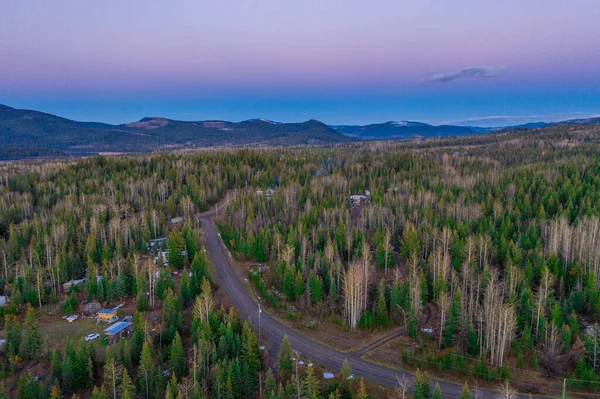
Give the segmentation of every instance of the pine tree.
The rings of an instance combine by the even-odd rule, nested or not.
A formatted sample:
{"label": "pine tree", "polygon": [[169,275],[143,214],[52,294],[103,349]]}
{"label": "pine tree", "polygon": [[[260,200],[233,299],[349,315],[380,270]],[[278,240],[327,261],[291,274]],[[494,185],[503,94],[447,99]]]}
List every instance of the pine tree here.
{"label": "pine tree", "polygon": [[295,299],[294,280],[295,275],[294,274],[294,268],[291,266],[287,266],[284,271],[283,286],[283,291],[290,301]]}
{"label": "pine tree", "polygon": [[153,356],[150,341],[145,341],[142,349],[139,369],[138,376],[138,386],[140,387],[140,391],[143,397],[147,399],[151,397],[153,383],[154,371]]}
{"label": "pine tree", "polygon": [[437,382],[434,390],[433,399],[443,399],[442,396],[441,391],[439,386],[439,382],[438,384]]}
{"label": "pine tree", "polygon": [[163,334],[163,341],[167,343],[171,342],[175,336],[175,333],[180,329],[182,322],[181,305],[177,297],[169,287],[163,303],[164,327],[166,330]]}
{"label": "pine tree", "polygon": [[460,290],[457,290],[457,292],[454,296],[452,302],[449,317],[446,324],[446,328],[444,332],[444,346],[449,346],[451,345],[458,330],[460,319],[460,315],[461,297]]}
{"label": "pine tree", "polygon": [[276,382],[275,377],[271,369],[272,368],[269,368],[266,373],[265,381],[265,385],[264,392],[267,393],[267,397],[269,395],[276,390]]}
{"label": "pine tree", "polygon": [[121,399],[135,399],[135,388],[127,370],[127,368],[124,368],[123,371],[120,389],[121,395]]}
{"label": "pine tree", "polygon": [[360,382],[358,395],[357,393],[357,399],[366,399],[368,398],[368,394],[367,396],[364,380],[365,379],[361,377]]}
{"label": "pine tree", "polygon": [[383,279],[382,279],[379,286],[379,293],[376,311],[376,321],[377,325],[381,328],[386,328],[388,324],[388,320],[387,305],[385,294],[385,283]]}
{"label": "pine tree", "polygon": [[77,352],[71,352],[69,358],[71,364],[73,375],[73,390],[85,388],[91,385],[93,381],[93,369],[91,359],[86,345],[82,338],[78,344]]}
{"label": "pine tree", "polygon": [[191,287],[192,294],[191,297],[194,297],[200,293],[200,288],[202,284],[204,277],[210,281],[210,275],[208,267],[208,262],[206,256],[203,252],[196,252],[191,265],[191,270],[192,274],[190,287]]}
{"label": "pine tree", "polygon": [[190,278],[187,269],[184,269],[181,279],[179,294],[181,304],[185,309],[190,303],[192,298],[191,294],[190,283]]}
{"label": "pine tree", "polygon": [[39,351],[41,347],[41,338],[37,321],[35,309],[30,305],[28,305],[24,325],[23,350],[23,356],[27,359],[33,360],[37,358]]}
{"label": "pine tree", "polygon": [[336,391],[330,393],[328,397],[328,399],[341,399],[342,397],[340,393],[339,389],[334,390]]}
{"label": "pine tree", "polygon": [[101,388],[95,387],[94,388],[92,394],[92,399],[109,399],[109,395],[108,395],[104,386],[104,384]]}
{"label": "pine tree", "polygon": [[104,384],[113,399],[117,399],[118,388],[120,384],[123,368],[117,361],[109,346],[107,347],[106,352],[104,368]]}
{"label": "pine tree", "polygon": [[128,293],[128,284],[129,276],[125,274],[127,273],[122,273],[117,276],[116,287],[116,296],[120,298],[126,296]]}
{"label": "pine tree", "polygon": [[53,386],[51,390],[50,399],[61,399],[60,393],[58,388],[55,386]]}
{"label": "pine tree", "polygon": [[63,361],[61,352],[57,347],[52,350],[51,356],[50,379],[52,381],[60,381],[61,376],[62,372],[62,365]]}
{"label": "pine tree", "polygon": [[302,387],[303,397],[312,399],[319,397],[319,381],[314,374],[313,366],[309,365],[306,369],[306,373],[302,382]]}
{"label": "pine tree", "polygon": [[182,230],[182,234],[184,239],[187,253],[187,259],[188,263],[194,259],[196,254],[198,250],[198,238],[195,231],[191,229],[189,222],[184,225]]}
{"label": "pine tree", "polygon": [[30,371],[26,374],[21,374],[18,380],[17,389],[17,397],[20,399],[38,399],[41,395],[41,391],[40,386],[34,379],[34,378]]}
{"label": "pine tree", "polygon": [[140,361],[141,352],[145,340],[145,336],[144,325],[145,320],[140,312],[135,312],[133,319],[133,332],[131,340],[130,351],[130,356],[131,360],[134,365],[138,365]]}
{"label": "pine tree", "polygon": [[342,394],[344,397],[352,395],[352,384],[351,380],[352,372],[349,363],[347,359],[345,359],[342,364],[342,367],[340,371]]}
{"label": "pine tree", "polygon": [[462,389],[459,399],[471,399],[471,395],[467,382],[465,382]]}
{"label": "pine tree", "polygon": [[167,242],[168,255],[167,255],[169,266],[173,267],[177,269],[181,269],[184,264],[183,259],[185,255],[182,255],[186,249],[186,244],[181,232],[178,228],[174,228],[170,233]]}
{"label": "pine tree", "polygon": [[233,375],[232,363],[229,363],[229,366],[227,370],[225,381],[225,396],[223,396],[227,399],[234,399],[235,395],[233,380],[233,378],[232,373]]}
{"label": "pine tree", "polygon": [[22,340],[22,335],[20,326],[15,315],[8,314],[5,318],[5,339],[6,337],[5,351],[9,359],[19,354],[21,344]]}
{"label": "pine tree", "polygon": [[311,273],[310,290],[311,298],[314,303],[318,303],[322,302],[324,297],[323,290],[323,280],[320,276],[316,276]]}
{"label": "pine tree", "polygon": [[400,252],[403,260],[408,261],[410,257],[414,255],[419,256],[421,252],[420,240],[418,235],[414,227],[411,223],[408,223],[405,228],[403,235],[403,240],[401,245]]}
{"label": "pine tree", "polygon": [[247,367],[248,379],[243,381],[251,387],[250,391],[254,390],[255,385],[258,380],[258,374],[260,370],[261,363],[260,362],[260,353],[256,336],[247,323],[244,323],[242,334],[243,344],[241,358],[243,366]]}
{"label": "pine tree", "polygon": [[292,366],[293,368],[292,359],[292,350],[291,345],[287,336],[285,335],[281,344],[278,359],[278,371],[285,376],[289,376],[292,372]]}
{"label": "pine tree", "polygon": [[64,393],[71,393],[73,389],[73,373],[72,360],[68,356],[64,359],[61,375],[62,373],[62,389]]}
{"label": "pine tree", "polygon": [[182,343],[181,338],[178,332],[177,332],[169,349],[168,357],[169,359],[169,365],[171,372],[181,377],[185,374],[185,368],[186,368],[184,355],[184,351]]}
{"label": "pine tree", "polygon": [[295,298],[301,298],[304,293],[305,285],[304,279],[302,274],[299,270],[296,274],[294,282],[294,292]]}
{"label": "pine tree", "polygon": [[415,374],[414,389],[414,399],[431,399],[431,392],[430,381],[429,376],[427,372],[421,372],[418,368]]}
{"label": "pine tree", "polygon": [[165,397],[165,399],[175,399],[178,391],[177,378],[175,374],[173,373],[167,385]]}

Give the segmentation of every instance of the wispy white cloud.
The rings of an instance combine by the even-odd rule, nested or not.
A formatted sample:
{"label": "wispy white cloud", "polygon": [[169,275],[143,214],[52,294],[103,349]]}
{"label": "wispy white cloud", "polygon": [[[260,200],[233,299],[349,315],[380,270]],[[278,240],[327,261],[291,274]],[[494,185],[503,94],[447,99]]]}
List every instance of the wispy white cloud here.
{"label": "wispy white cloud", "polygon": [[492,78],[497,77],[506,72],[506,67],[501,67],[477,66],[473,66],[460,69],[461,70],[433,74],[422,82],[429,83],[449,83],[458,79],[479,78]]}

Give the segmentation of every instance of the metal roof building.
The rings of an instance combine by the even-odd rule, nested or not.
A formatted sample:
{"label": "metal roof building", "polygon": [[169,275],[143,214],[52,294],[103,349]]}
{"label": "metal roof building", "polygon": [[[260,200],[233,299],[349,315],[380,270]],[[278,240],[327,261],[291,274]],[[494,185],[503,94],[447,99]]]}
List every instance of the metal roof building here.
{"label": "metal roof building", "polygon": [[133,324],[134,323],[130,322],[121,321],[115,323],[111,326],[107,328],[104,330],[107,335],[113,335],[117,334],[121,332],[125,329]]}

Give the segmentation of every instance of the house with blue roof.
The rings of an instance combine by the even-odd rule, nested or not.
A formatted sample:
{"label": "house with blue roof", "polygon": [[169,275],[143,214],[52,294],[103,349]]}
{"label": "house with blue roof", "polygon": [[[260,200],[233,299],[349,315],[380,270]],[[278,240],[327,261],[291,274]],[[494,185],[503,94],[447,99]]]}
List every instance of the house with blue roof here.
{"label": "house with blue roof", "polygon": [[128,335],[131,333],[133,323],[131,322],[119,321],[104,330],[105,334],[107,337],[109,343],[111,344]]}

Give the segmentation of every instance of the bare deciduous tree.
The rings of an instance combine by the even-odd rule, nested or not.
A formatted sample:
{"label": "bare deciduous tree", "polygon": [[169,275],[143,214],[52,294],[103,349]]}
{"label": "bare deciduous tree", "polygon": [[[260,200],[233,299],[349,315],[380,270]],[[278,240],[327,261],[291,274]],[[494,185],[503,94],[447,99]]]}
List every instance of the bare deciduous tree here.
{"label": "bare deciduous tree", "polygon": [[343,281],[344,285],[345,311],[348,322],[351,327],[355,328],[365,308],[364,305],[364,298],[366,289],[364,271],[363,265],[353,261],[348,267],[344,275]]}
{"label": "bare deciduous tree", "polygon": [[412,385],[412,378],[406,374],[402,374],[402,376],[396,376],[397,381],[397,385],[394,389],[393,398],[396,399],[406,399],[408,395],[408,392]]}
{"label": "bare deciduous tree", "polygon": [[515,389],[514,390],[507,379],[501,386],[500,385],[499,391],[495,398],[498,399],[515,399],[518,397],[518,393]]}

